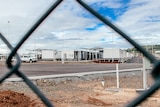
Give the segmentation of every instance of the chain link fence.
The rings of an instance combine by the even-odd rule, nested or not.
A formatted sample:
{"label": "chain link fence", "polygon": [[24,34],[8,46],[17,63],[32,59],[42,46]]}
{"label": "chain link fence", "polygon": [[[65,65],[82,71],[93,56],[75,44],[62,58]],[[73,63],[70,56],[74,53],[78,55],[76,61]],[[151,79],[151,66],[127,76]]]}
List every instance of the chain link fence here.
{"label": "chain link fence", "polygon": [[[24,80],[24,81],[39,97],[44,103],[46,106],[50,107],[54,107],[54,106],[45,96],[27,77],[27,76],[22,73],[19,68],[21,64],[19,55],[17,53],[18,50],[23,44],[32,34],[37,28],[47,17],[63,0],[58,0],[53,4],[48,8],[48,9],[36,22],[28,31],[14,48],[11,45],[6,39],[5,36],[0,33],[0,36],[4,43],[8,46],[11,51],[11,52],[6,62],[8,69],[9,67],[9,72],[8,72],[1,78],[0,79],[0,83],[5,82],[3,81],[12,75],[15,74]],[[160,61],[159,61],[152,55],[144,49],[137,43],[133,40],[125,33],[112,23],[107,19],[102,16],[97,12],[81,0],[76,0],[79,4],[96,17],[102,22],[108,26],[124,38],[136,48],[146,57],[154,64],[153,70],[152,70],[151,74],[155,81],[153,85],[146,91],[143,93],[137,98],[129,104],[128,103],[127,107],[134,107],[141,103],[142,102],[158,90],[160,86],[160,75],[159,71],[160,67]],[[14,66],[11,62],[12,57],[16,56],[17,62]]]}

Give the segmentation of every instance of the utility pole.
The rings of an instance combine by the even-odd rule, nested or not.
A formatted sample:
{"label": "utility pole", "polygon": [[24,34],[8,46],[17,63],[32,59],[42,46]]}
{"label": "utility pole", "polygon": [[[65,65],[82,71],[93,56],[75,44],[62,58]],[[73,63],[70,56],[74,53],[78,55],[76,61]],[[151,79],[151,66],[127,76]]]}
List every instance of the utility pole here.
{"label": "utility pole", "polygon": [[62,64],[64,64],[64,34],[63,36],[63,40],[62,38],[63,43],[62,56],[61,60],[62,58]]}
{"label": "utility pole", "polygon": [[113,37],[113,31],[112,33],[112,64],[114,61],[113,54],[113,50],[114,46],[113,48],[114,44]]}
{"label": "utility pole", "polygon": [[8,39],[9,37],[9,27],[10,21],[8,21]]}
{"label": "utility pole", "polygon": [[[8,31],[7,38],[8,36],[7,40],[9,41],[9,31],[10,21],[7,22],[8,24],[7,23],[8,27]],[[8,59],[9,53],[9,48],[8,51],[6,55]]]}
{"label": "utility pole", "polygon": [[152,56],[154,53],[153,49],[154,49],[152,44]]}

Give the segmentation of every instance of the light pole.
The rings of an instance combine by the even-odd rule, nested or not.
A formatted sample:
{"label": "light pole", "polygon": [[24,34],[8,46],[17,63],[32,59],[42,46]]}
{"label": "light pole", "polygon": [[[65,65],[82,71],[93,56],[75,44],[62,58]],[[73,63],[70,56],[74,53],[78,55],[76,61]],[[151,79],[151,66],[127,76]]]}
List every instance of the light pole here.
{"label": "light pole", "polygon": [[61,57],[62,61],[62,64],[64,64],[64,38],[64,34],[63,37],[62,41],[63,43],[62,42],[63,45],[63,46],[62,49],[63,47],[62,52],[62,59]]}
{"label": "light pole", "polygon": [[113,39],[113,31],[112,34],[112,64],[113,62],[113,44],[114,46]]}
{"label": "light pole", "polygon": [[9,27],[10,21],[8,21],[8,39],[9,37]]}
{"label": "light pole", "polygon": [[154,53],[153,49],[154,49],[152,44],[152,56]]}
{"label": "light pole", "polygon": [[[79,41],[77,41],[77,61],[81,60],[80,59],[80,53],[79,50],[80,52],[79,47]],[[79,39],[79,33],[78,31],[77,40]]]}
{"label": "light pole", "polygon": [[[9,27],[10,21],[7,22],[8,27],[8,31],[7,38],[8,36],[7,40],[9,40]],[[6,56],[7,56],[8,59],[9,53],[9,48]]]}

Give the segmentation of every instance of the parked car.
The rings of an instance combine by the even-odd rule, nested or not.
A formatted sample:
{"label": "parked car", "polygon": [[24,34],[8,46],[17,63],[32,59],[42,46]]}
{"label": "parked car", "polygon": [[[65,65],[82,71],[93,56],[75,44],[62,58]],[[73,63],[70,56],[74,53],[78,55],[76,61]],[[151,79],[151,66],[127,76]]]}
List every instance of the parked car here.
{"label": "parked car", "polygon": [[33,62],[37,62],[37,57],[33,55],[22,55],[20,58],[22,62],[27,62],[32,63]]}

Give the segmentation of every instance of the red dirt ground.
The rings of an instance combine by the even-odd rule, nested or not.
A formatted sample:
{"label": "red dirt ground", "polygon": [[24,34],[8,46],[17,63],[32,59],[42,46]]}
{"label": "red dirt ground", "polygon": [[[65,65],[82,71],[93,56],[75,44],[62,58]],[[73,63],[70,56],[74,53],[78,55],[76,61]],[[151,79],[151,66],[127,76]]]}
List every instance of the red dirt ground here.
{"label": "red dirt ground", "polygon": [[[139,74],[135,74],[130,76],[129,75],[125,75],[120,77],[120,89],[117,91],[112,91],[116,89],[116,84],[115,86],[116,81],[115,76],[110,75],[106,77],[103,74],[103,78],[105,82],[105,86],[102,86],[100,77],[99,77],[92,79],[87,80],[88,77],[76,78],[77,77],[71,78],[72,77],[67,78],[53,79],[42,79],[34,81],[34,83],[46,96],[53,104],[56,107],[123,107],[128,103],[134,99],[138,94],[135,89],[137,88],[141,88],[142,86],[141,81],[141,77],[137,75]],[[0,107],[46,107],[43,103],[24,82],[10,82],[8,83],[4,83],[0,85]],[[141,107],[160,107],[160,92],[157,92],[157,93],[150,97],[144,102],[139,106]],[[149,86],[151,83],[152,85],[152,80],[148,79]]]}
{"label": "red dirt ground", "polygon": [[10,90],[6,90],[8,91],[4,91],[0,92],[0,107],[35,107],[36,103],[32,100],[31,99],[31,98],[27,96],[22,93],[15,92]]}

